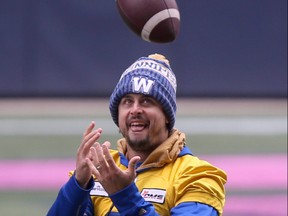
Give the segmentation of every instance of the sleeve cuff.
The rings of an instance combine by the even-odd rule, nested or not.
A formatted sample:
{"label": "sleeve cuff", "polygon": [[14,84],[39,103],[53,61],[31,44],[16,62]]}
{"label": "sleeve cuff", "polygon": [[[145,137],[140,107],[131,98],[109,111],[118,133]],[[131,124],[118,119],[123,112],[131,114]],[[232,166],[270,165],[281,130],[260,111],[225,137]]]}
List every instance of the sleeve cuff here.
{"label": "sleeve cuff", "polygon": [[[138,189],[135,183],[133,183],[128,186],[122,190],[114,194],[110,195],[110,197],[118,211],[119,211],[120,215],[139,215],[140,212],[144,213],[153,211],[154,208],[151,203],[145,201],[138,190]],[[125,199],[122,198],[125,197]]]}
{"label": "sleeve cuff", "polygon": [[88,197],[89,197],[90,193],[90,192],[93,188],[94,184],[94,181],[92,177],[91,178],[89,181],[87,189],[83,189],[78,183],[74,175],[73,174],[65,186],[64,190],[68,197],[72,203],[80,201],[81,202]]}

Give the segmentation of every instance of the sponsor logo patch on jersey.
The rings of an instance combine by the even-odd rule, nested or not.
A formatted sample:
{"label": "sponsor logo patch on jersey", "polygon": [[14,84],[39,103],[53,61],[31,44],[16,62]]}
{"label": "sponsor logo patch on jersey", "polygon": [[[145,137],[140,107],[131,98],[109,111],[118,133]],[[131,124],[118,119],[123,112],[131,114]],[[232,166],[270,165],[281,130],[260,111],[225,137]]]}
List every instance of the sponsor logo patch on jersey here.
{"label": "sponsor logo patch on jersey", "polygon": [[166,194],[166,190],[160,189],[146,189],[144,188],[141,193],[141,195],[145,200],[146,201],[157,203],[164,203]]}
{"label": "sponsor logo patch on jersey", "polygon": [[108,194],[103,187],[99,182],[95,182],[93,189],[90,191],[90,195],[93,196],[103,196],[107,197],[108,195]]}

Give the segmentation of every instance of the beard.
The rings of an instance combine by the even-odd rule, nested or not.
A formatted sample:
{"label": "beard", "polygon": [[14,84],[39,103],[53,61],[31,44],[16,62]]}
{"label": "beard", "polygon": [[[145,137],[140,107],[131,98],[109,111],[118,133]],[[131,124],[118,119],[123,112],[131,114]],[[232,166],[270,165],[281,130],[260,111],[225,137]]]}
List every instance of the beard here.
{"label": "beard", "polygon": [[129,136],[126,136],[125,138],[129,146],[135,151],[139,151],[143,152],[150,151],[149,144],[149,137],[147,137],[144,139],[138,140],[140,139],[136,140],[131,140]]}
{"label": "beard", "polygon": [[131,148],[132,149],[137,152],[150,152],[155,149],[150,145],[151,141],[148,135],[147,137],[146,137],[142,139],[136,139],[132,140],[128,134],[126,131],[126,133],[119,130],[119,131],[125,139],[126,139],[127,143]]}

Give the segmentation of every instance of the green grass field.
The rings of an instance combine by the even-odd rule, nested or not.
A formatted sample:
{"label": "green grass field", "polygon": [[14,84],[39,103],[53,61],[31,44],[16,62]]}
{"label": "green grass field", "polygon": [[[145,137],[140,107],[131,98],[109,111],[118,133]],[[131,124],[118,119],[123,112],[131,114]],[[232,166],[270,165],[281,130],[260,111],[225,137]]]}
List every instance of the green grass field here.
{"label": "green grass field", "polygon": [[[196,155],[205,155],[210,154],[214,155],[223,154],[262,154],[283,153],[287,152],[287,138],[285,134],[281,135],[212,135],[206,134],[208,135],[186,135],[187,143],[192,151]],[[79,144],[81,140],[81,135],[37,135],[33,136],[31,135],[15,136],[1,135],[0,141],[1,143],[0,159],[38,159],[61,158],[74,158]],[[115,143],[119,136],[117,135],[104,136],[100,139],[111,141],[114,145],[111,147],[115,147]]]}

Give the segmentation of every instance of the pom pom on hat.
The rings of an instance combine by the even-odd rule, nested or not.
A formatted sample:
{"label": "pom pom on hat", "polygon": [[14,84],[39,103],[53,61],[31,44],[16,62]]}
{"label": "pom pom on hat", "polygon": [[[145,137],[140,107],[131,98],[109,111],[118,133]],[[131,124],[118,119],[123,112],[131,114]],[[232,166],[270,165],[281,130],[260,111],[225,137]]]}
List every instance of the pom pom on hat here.
{"label": "pom pom on hat", "polygon": [[162,55],[158,54],[154,54],[147,57],[141,57],[125,70],[121,76],[113,92],[110,97],[110,103],[109,107],[112,118],[116,125],[119,126],[118,121],[118,107],[121,100],[123,96],[133,93],[136,94],[143,94],[151,96],[161,104],[164,111],[169,121],[168,126],[169,131],[174,127],[177,107],[176,102],[176,92],[177,86],[176,79],[175,75],[170,67],[169,61]]}
{"label": "pom pom on hat", "polygon": [[157,54],[152,54],[147,57],[150,58],[161,61],[165,62],[166,64],[170,66],[168,59],[166,59],[166,57],[160,54],[159,54],[155,53]]}

